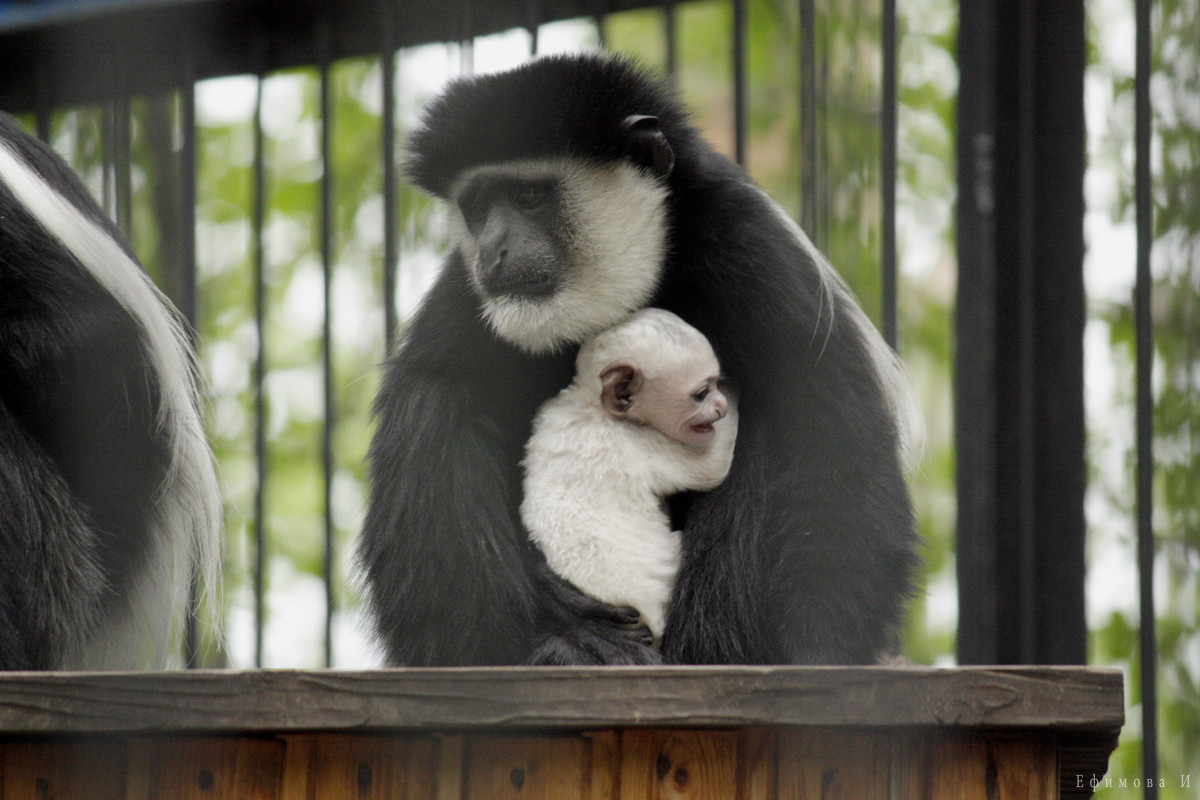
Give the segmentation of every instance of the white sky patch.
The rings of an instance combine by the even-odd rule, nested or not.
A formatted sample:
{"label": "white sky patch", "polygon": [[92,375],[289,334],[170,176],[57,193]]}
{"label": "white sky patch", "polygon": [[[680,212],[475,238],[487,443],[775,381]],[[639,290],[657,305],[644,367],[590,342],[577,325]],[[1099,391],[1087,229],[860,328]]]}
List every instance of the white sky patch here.
{"label": "white sky patch", "polygon": [[[286,558],[275,557],[270,560],[269,590],[267,601],[267,623],[264,630],[264,667],[319,668],[324,666],[324,621],[326,612],[323,583],[320,577],[297,571]],[[382,655],[372,640],[361,607],[335,610],[332,622],[334,667],[345,669],[366,669],[384,666]],[[230,668],[249,669],[254,667],[255,621],[253,611],[253,600],[248,587],[230,599],[227,634]]]}
{"label": "white sky patch", "polygon": [[527,30],[520,29],[513,30],[478,38],[474,41],[474,72],[478,75],[502,71],[515,68],[528,59],[533,39]]}
{"label": "white sky patch", "polygon": [[[1132,107],[1114,105],[1112,86],[1114,78],[1134,74],[1134,30],[1131,8],[1121,0],[1089,0],[1088,15],[1106,24],[1095,27],[1101,62],[1087,67],[1084,86],[1085,116],[1088,133],[1088,166],[1085,176],[1085,243],[1084,276],[1090,311],[1084,339],[1085,396],[1090,476],[1085,502],[1088,564],[1085,589],[1087,619],[1090,630],[1102,626],[1115,611],[1137,624],[1138,588],[1134,522],[1131,515],[1133,483],[1126,457],[1133,445],[1134,417],[1130,406],[1132,387],[1118,385],[1118,377],[1133,374],[1112,348],[1110,326],[1099,315],[1107,305],[1130,302],[1136,271],[1136,231],[1131,219],[1118,219],[1119,188],[1123,170],[1132,169]],[[1113,141],[1122,143],[1114,150]]]}
{"label": "white sky patch", "polygon": [[540,26],[538,34],[538,56],[566,52],[578,52],[582,50],[598,50],[598,37],[594,24],[587,20],[576,19],[551,23]]}
{"label": "white sky patch", "polygon": [[242,75],[205,80],[197,83],[195,88],[196,118],[199,127],[214,127],[238,124],[252,119],[256,102],[258,81],[255,76]]}

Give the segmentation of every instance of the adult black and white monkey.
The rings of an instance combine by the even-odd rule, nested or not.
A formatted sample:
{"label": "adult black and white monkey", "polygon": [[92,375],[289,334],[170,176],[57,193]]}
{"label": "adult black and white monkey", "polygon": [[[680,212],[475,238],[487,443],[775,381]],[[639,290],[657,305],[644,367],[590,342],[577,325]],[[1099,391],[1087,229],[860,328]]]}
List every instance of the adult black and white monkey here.
{"label": "adult black and white monkey", "polygon": [[894,358],[844,287],[793,222],[742,171],[703,142],[672,92],[622,59],[587,55],[546,58],[504,73],[458,81],[429,106],[410,144],[409,172],[418,185],[449,203],[455,247],[387,371],[376,407],[379,424],[370,453],[373,484],[359,551],[377,629],[391,663],[415,665],[519,663],[645,663],[657,660],[628,611],[592,601],[550,573],[520,527],[521,455],[536,408],[572,380],[573,351],[582,340],[647,304],[673,311],[708,337],[740,405],[738,444],[729,477],[714,491],[675,497],[671,512],[684,549],[662,643],[662,660],[677,663],[866,663],[894,652],[918,557],[903,463],[905,383]]}
{"label": "adult black and white monkey", "polygon": [[0,669],[127,668],[162,666],[170,662],[195,563],[212,579],[219,549],[220,504],[212,461],[200,423],[194,365],[182,327],[81,182],[51,150],[22,131],[13,119],[0,114]]}

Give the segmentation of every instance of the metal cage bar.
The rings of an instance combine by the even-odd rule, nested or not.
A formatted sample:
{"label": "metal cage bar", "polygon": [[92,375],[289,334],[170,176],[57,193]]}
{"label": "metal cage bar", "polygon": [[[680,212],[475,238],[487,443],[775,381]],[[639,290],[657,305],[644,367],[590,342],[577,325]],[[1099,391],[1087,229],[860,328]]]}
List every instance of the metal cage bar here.
{"label": "metal cage bar", "polygon": [[[179,264],[178,297],[174,298],[176,306],[186,323],[195,350],[198,324],[197,247],[196,237],[197,161],[197,134],[193,53],[185,48],[183,56],[185,80],[177,90],[180,138],[181,142],[179,159],[180,177],[179,208]],[[190,668],[201,666],[199,632],[197,621],[200,598],[199,574],[192,574],[188,599],[189,613],[186,620],[184,649],[185,665]]]}
{"label": "metal cage bar", "polygon": [[334,553],[333,482],[335,466],[334,442],[336,413],[332,316],[334,211],[332,137],[331,32],[323,25],[318,34],[320,101],[320,158],[322,165],[320,184],[320,249],[323,288],[322,359],[324,414],[321,443],[323,485],[324,585],[326,596],[326,615],[324,623],[324,659],[326,667],[332,665],[333,618],[335,611],[334,582]]}
{"label": "metal cage bar", "polygon": [[956,314],[957,351],[955,384],[958,512],[957,561],[960,599],[958,649],[960,663],[1086,663],[1087,633],[1084,611],[1085,467],[1083,397],[1083,225],[1085,24],[1083,0],[1044,4],[1028,0],[965,0],[961,3],[958,150],[958,231],[959,275]]}
{"label": "metal cage bar", "polygon": [[132,150],[131,101],[128,92],[121,91],[116,93],[113,99],[108,105],[112,127],[114,207],[117,225],[127,240],[132,240]]}
{"label": "metal cage bar", "polygon": [[799,156],[801,197],[800,224],[820,247],[823,243],[819,234],[819,210],[818,147],[817,118],[818,96],[816,69],[816,14],[813,0],[799,0],[799,107]]}
{"label": "metal cage bar", "polygon": [[676,0],[663,0],[662,7],[664,18],[664,30],[666,61],[665,66],[667,74],[672,81],[676,81],[678,68],[678,48],[677,25]]}
{"label": "metal cage bar", "polygon": [[746,35],[747,9],[745,0],[732,0],[733,74],[733,87],[734,107],[733,111],[734,129],[734,154],[736,163],[744,167],[746,163],[747,114],[746,80],[746,48],[745,41]]}
{"label": "metal cage bar", "polygon": [[35,102],[36,128],[36,135],[44,142],[49,143],[51,139],[54,106],[50,88],[50,83],[46,67],[42,66],[38,71],[38,79]]}
{"label": "metal cage bar", "polygon": [[383,1],[381,8],[382,119],[381,123],[382,189],[384,203],[382,276],[383,280],[384,346],[386,355],[391,355],[395,346],[398,324],[396,312],[396,290],[399,249],[397,222],[399,207],[396,158],[396,64],[395,25],[391,5]]}
{"label": "metal cage bar", "polygon": [[1015,660],[1019,663],[1037,663],[1036,642],[1036,544],[1037,532],[1036,507],[1036,403],[1035,399],[1036,309],[1037,255],[1036,250],[1037,142],[1035,50],[1037,33],[1033,7],[1028,3],[1020,3],[1016,15],[1017,65],[1015,187],[1016,270],[1015,285],[1017,295],[1015,369],[1015,413],[1016,445],[1013,449],[1016,461],[1015,502],[1016,573],[1018,578],[1014,599],[1017,625]]}
{"label": "metal cage bar", "polygon": [[1154,213],[1151,166],[1152,112],[1150,83],[1153,72],[1151,0],[1137,0],[1135,6],[1135,154],[1136,278],[1134,297],[1136,333],[1136,516],[1140,614],[1139,635],[1142,711],[1142,751],[1145,797],[1152,800],[1158,796],[1157,636],[1153,583],[1155,551],[1153,519],[1154,452],[1153,441],[1153,336],[1151,255],[1154,233]]}
{"label": "metal cage bar", "polygon": [[897,116],[898,106],[896,0],[883,0],[881,25],[882,51],[881,145],[882,247],[881,259],[882,327],[885,340],[893,350],[898,349],[898,276],[896,226],[897,131]]}
{"label": "metal cage bar", "polygon": [[253,518],[254,540],[253,588],[255,629],[254,662],[257,667],[263,667],[265,616],[265,567],[267,556],[266,525],[266,495],[269,469],[266,433],[266,408],[265,385],[267,366],[266,327],[266,254],[264,241],[266,206],[266,158],[262,114],[263,92],[265,76],[260,74],[257,79],[253,126],[254,138],[252,220],[254,326],[257,340],[253,376],[253,386],[255,422],[254,431],[254,458],[256,474]]}

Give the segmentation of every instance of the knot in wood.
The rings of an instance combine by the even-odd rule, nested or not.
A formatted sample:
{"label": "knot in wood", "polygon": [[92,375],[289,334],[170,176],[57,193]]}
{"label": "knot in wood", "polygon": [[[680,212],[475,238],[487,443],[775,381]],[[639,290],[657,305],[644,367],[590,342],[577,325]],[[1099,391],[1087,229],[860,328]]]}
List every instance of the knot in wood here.
{"label": "knot in wood", "polygon": [[672,767],[672,760],[665,754],[661,754],[657,757],[656,764],[656,772],[658,780],[661,781],[666,778]]}

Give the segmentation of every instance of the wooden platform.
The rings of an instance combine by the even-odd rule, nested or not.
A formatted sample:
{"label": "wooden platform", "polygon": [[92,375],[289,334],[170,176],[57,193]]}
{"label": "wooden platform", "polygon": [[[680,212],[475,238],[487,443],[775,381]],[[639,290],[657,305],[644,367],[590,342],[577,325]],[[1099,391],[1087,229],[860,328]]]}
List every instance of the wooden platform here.
{"label": "wooden platform", "polygon": [[1076,668],[764,668],[387,670],[366,672],[292,671],[0,675],[0,798],[7,800],[230,798],[441,800],[482,799],[602,800],[656,798],[767,800],[800,798],[1014,800],[1086,796],[1089,779],[1102,776],[1124,718],[1121,672]]}

